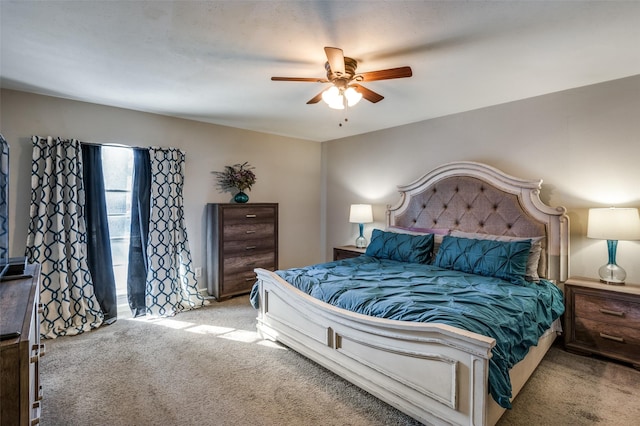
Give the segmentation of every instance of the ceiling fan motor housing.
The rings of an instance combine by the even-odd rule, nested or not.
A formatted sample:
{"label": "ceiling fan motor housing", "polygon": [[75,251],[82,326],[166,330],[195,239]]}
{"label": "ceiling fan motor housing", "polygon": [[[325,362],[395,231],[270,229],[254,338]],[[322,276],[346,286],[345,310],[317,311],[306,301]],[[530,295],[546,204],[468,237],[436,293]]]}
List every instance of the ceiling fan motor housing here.
{"label": "ceiling fan motor housing", "polygon": [[361,75],[356,74],[357,62],[354,58],[344,57],[344,75],[340,71],[336,72],[332,71],[330,64],[327,61],[325,64],[325,68],[327,72],[327,79],[335,85],[340,88],[346,88],[349,82],[354,80],[359,81],[361,80]]}

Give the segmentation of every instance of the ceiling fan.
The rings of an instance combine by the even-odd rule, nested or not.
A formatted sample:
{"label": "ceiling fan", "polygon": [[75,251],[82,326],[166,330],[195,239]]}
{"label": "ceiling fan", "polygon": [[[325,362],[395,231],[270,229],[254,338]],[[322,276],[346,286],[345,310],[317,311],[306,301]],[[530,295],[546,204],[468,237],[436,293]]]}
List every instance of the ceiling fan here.
{"label": "ceiling fan", "polygon": [[324,64],[327,74],[327,78],[283,77],[272,77],[271,81],[292,81],[305,82],[332,83],[331,87],[310,99],[307,104],[316,104],[322,99],[333,109],[343,109],[347,106],[353,106],[363,98],[373,103],[381,101],[385,97],[367,88],[358,83],[380,80],[411,77],[413,72],[409,66],[361,73],[356,73],[357,63],[355,59],[344,56],[342,49],[331,47],[324,47],[328,61]]}

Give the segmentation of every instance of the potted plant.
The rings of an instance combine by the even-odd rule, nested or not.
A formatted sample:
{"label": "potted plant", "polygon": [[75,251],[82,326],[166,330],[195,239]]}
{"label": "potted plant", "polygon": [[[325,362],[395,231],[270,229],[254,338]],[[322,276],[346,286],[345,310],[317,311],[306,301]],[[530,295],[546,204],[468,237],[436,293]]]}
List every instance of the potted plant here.
{"label": "potted plant", "polygon": [[225,167],[224,171],[213,171],[217,178],[217,185],[222,191],[229,192],[236,191],[233,200],[238,203],[244,203],[248,202],[249,198],[245,191],[249,191],[256,181],[256,176],[253,171],[254,167],[250,166],[248,162]]}

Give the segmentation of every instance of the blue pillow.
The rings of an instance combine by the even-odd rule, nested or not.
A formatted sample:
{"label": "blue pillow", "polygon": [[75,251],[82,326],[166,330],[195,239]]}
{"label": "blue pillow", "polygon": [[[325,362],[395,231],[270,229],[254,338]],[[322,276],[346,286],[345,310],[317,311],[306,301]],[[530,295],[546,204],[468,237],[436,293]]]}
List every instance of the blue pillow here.
{"label": "blue pillow", "polygon": [[531,246],[531,240],[513,241],[502,241],[473,239],[450,236],[445,236],[436,256],[434,264],[440,267],[480,275],[499,278],[515,284],[524,284],[528,257]]}
{"label": "blue pillow", "polygon": [[434,244],[433,234],[414,235],[383,231],[375,228],[372,233],[371,242],[366,250],[366,255],[382,259],[387,259],[405,262],[418,263],[427,263],[431,260]]}

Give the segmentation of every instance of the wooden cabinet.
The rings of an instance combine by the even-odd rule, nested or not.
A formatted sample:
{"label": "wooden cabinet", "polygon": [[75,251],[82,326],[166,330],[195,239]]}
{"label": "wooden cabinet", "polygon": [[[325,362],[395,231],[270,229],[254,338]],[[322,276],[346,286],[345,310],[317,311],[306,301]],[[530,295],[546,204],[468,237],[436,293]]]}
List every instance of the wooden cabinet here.
{"label": "wooden cabinet", "polygon": [[274,270],[278,268],[278,203],[229,204],[207,204],[207,266],[208,292],[218,300],[249,292],[256,280],[255,268]]}
{"label": "wooden cabinet", "polygon": [[615,286],[602,284],[595,280],[580,278],[571,278],[565,282],[565,330],[564,341],[566,349],[589,354],[597,354],[633,364],[635,368],[640,368],[640,286],[635,285]]}
{"label": "wooden cabinet", "polygon": [[353,245],[348,245],[346,246],[334,247],[333,252],[333,261],[338,260],[356,257],[360,256],[366,252],[366,248],[358,248]]}
{"label": "wooden cabinet", "polygon": [[0,282],[0,333],[3,337],[0,344],[0,425],[7,426],[37,425],[40,421],[42,390],[39,380],[39,358],[44,355],[44,345],[40,344],[39,321],[40,307],[39,300],[39,281],[40,269],[39,265],[29,265],[24,273],[32,277]]}

